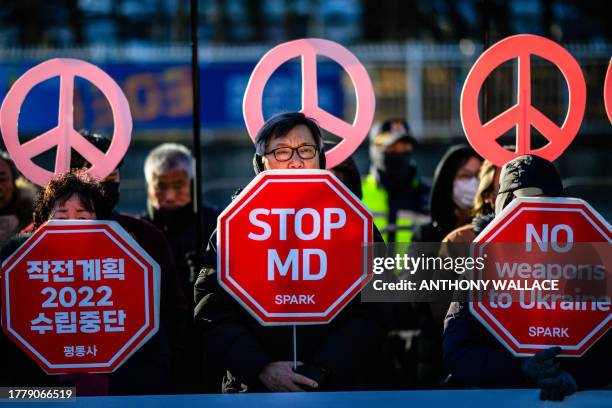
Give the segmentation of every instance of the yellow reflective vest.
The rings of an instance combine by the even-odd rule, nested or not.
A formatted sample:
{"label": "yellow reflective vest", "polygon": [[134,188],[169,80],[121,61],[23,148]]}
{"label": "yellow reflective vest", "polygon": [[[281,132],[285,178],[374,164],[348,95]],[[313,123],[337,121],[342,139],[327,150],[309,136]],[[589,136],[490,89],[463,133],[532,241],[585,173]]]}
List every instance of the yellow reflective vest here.
{"label": "yellow reflective vest", "polygon": [[362,182],[363,202],[373,213],[374,223],[381,233],[386,243],[389,242],[389,231],[395,231],[395,242],[406,243],[410,243],[412,239],[415,222],[409,215],[410,211],[398,211],[396,222],[395,224],[389,224],[389,209],[388,194],[386,190],[378,185],[374,176],[370,174],[364,178]]}

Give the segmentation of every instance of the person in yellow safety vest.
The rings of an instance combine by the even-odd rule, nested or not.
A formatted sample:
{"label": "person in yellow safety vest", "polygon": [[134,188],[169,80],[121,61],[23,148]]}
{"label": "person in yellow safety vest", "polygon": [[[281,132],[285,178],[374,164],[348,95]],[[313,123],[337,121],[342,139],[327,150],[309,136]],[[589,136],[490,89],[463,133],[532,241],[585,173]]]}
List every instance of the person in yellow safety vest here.
{"label": "person in yellow safety vest", "polygon": [[381,232],[385,241],[407,243],[411,242],[414,228],[419,223],[427,220],[428,208],[429,186],[423,183],[418,176],[416,163],[413,157],[413,152],[417,144],[416,140],[412,135],[406,121],[398,119],[385,121],[381,126],[380,132],[371,140],[370,149],[371,168],[369,174],[362,180],[363,203],[373,212],[375,224]]}

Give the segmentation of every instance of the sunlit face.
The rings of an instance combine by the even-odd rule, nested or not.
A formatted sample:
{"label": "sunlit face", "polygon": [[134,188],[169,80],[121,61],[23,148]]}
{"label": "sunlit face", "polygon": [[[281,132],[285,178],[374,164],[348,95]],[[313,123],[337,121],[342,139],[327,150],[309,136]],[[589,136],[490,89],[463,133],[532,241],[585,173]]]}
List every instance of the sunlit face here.
{"label": "sunlit face", "polygon": [[479,171],[481,164],[481,160],[475,157],[471,157],[459,168],[455,176],[455,181],[460,180],[468,180],[474,178],[478,178]]}
{"label": "sunlit face", "polygon": [[293,154],[289,160],[285,161],[278,161],[272,153],[275,149],[286,147],[297,149],[297,148],[308,145],[317,147],[314,138],[309,129],[303,125],[298,125],[289,131],[286,135],[272,139],[268,145],[266,152],[270,153],[263,156],[264,170],[279,169],[320,169],[319,156],[318,151],[312,159],[304,159],[300,157],[297,150],[293,151]]}
{"label": "sunlit face", "polygon": [[8,164],[4,160],[0,160],[0,208],[3,208],[9,205],[13,197],[14,189],[13,182],[13,178],[11,170]]}
{"label": "sunlit face", "polygon": [[178,168],[167,171],[162,174],[154,174],[152,178],[151,182],[148,186],[148,200],[153,209],[174,209],[186,206],[192,201],[191,196],[191,181],[186,170]]}
{"label": "sunlit face", "polygon": [[87,210],[77,195],[72,195],[69,199],[62,203],[58,201],[52,210],[50,215],[50,219],[63,220],[73,219],[80,220],[93,220],[97,219],[95,212]]}

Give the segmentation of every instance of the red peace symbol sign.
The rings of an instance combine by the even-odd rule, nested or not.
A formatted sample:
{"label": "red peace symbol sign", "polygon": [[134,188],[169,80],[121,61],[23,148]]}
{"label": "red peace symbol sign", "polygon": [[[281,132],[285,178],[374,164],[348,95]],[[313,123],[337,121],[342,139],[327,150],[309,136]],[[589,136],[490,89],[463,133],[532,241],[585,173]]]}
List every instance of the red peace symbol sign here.
{"label": "red peace symbol sign", "polygon": [[[355,151],[368,134],[374,117],[375,107],[375,98],[373,88],[366,70],[356,57],[349,50],[334,42],[321,39],[302,39],[284,43],[277,46],[264,55],[253,71],[246,89],[243,102],[243,114],[249,135],[254,141],[257,133],[264,123],[262,107],[263,92],[267,82],[275,71],[284,63],[296,57],[301,57],[302,67],[302,111],[306,116],[316,119],[320,127],[343,139],[336,146],[326,153],[326,167],[330,169],[341,163]],[[340,65],[348,74],[355,88],[357,104],[356,114],[352,124],[330,114],[318,106],[317,77],[317,54],[319,54],[331,59]]]}
{"label": "red peace symbol sign", "polygon": [[[559,157],[572,141],[578,132],[585,111],[586,95],[586,84],[581,70],[577,62],[563,47],[552,41],[539,36],[523,34],[506,38],[486,50],[478,59],[467,76],[461,96],[461,118],[464,131],[472,147],[483,157],[500,166],[520,155],[533,154],[552,161]],[[566,118],[560,127],[531,105],[531,77],[530,58],[532,54],[543,58],[555,64],[560,70],[568,84],[569,96],[569,104]],[[513,58],[518,58],[518,89],[517,104],[486,123],[481,122],[478,107],[479,92],[485,80],[496,67]],[[516,125],[516,152],[508,151],[497,143],[496,139]],[[530,141],[530,126],[535,127],[549,142],[539,149],[532,149]]]}
{"label": "red peace symbol sign", "polygon": [[[71,148],[77,151],[93,166],[87,171],[93,176],[102,179],[113,171],[126,153],[130,143],[132,127],[132,121],[128,101],[118,85],[106,73],[96,66],[81,60],[71,59],[53,59],[44,62],[30,69],[15,82],[7,94],[0,110],[0,125],[5,145],[15,164],[25,177],[42,187],[55,175],[70,169]],[[111,144],[106,153],[100,151],[79,134],[73,127],[73,112],[74,80],[77,75],[95,84],[109,101],[113,113],[114,123],[114,132]],[[59,113],[57,126],[21,145],[18,134],[18,121],[20,109],[27,95],[34,86],[56,76],[60,77]],[[31,159],[53,147],[57,146],[54,173],[35,164]]]}
{"label": "red peace symbol sign", "polygon": [[612,122],[612,60],[611,60],[608,67],[605,79],[604,88],[604,103],[606,112],[609,120]]}

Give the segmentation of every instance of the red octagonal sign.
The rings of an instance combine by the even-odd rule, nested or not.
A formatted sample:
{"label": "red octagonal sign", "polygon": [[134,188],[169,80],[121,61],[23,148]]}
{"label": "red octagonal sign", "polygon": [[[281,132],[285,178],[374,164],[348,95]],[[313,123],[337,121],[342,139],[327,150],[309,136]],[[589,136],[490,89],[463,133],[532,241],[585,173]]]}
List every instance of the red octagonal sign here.
{"label": "red octagonal sign", "polygon": [[106,373],[114,371],[157,332],[159,323],[160,266],[114,221],[57,221],[48,222],[36,231],[2,266],[2,327],[5,333],[49,374],[76,372]]}
{"label": "red octagonal sign", "polygon": [[322,170],[275,170],[260,173],[218,218],[218,279],[221,285],[263,325],[277,325],[328,323],[357,294],[370,278],[368,243],[372,242],[372,216],[368,209],[330,172]]}
{"label": "red octagonal sign", "polygon": [[[498,340],[516,356],[529,356],[549,347],[558,346],[562,348],[561,356],[581,356],[612,327],[610,262],[612,237],[612,228],[592,207],[582,200],[571,198],[518,198],[506,207],[475,240],[476,254],[485,258],[485,267],[478,276],[487,280],[514,281],[513,290],[490,290],[484,299],[470,301],[470,311]],[[557,289],[550,288],[556,282]]]}

